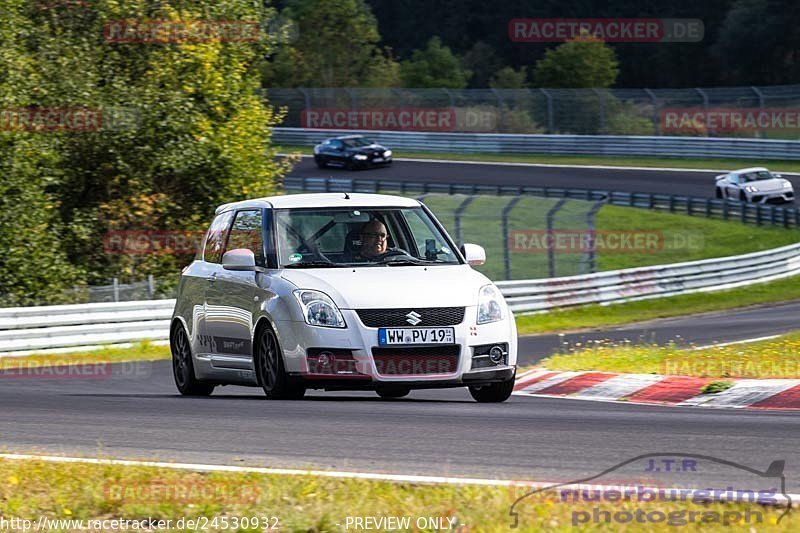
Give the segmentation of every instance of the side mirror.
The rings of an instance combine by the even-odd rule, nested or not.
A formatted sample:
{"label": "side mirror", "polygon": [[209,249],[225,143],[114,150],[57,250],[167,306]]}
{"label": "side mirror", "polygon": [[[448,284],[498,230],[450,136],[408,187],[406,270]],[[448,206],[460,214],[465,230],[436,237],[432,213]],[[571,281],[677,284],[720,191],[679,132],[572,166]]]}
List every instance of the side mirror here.
{"label": "side mirror", "polygon": [[222,267],[227,270],[238,271],[253,271],[257,270],[254,254],[252,250],[240,248],[227,251],[222,258]]}
{"label": "side mirror", "polygon": [[777,178],[782,178],[782,174],[774,174],[774,177]]}
{"label": "side mirror", "polygon": [[483,265],[486,260],[486,254],[484,248],[479,245],[468,243],[464,243],[461,247],[461,252],[469,264],[474,266]]}

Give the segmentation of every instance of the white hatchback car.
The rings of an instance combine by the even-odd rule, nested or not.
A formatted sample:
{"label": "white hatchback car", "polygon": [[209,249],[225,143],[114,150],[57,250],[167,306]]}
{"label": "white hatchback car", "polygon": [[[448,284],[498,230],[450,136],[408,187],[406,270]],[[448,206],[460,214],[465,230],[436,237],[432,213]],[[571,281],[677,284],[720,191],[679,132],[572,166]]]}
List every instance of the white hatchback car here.
{"label": "white hatchback car", "polygon": [[196,260],[183,271],[170,333],[174,376],[179,391],[186,395],[209,395],[217,385],[261,386],[269,399],[300,399],[307,389],[344,390],[374,390],[383,398],[398,398],[421,388],[467,387],[478,402],[505,402],[513,390],[516,366],[517,339],[514,318],[498,288],[487,278],[470,267],[486,261],[482,247],[465,243],[459,250],[427,207],[413,199],[386,195],[330,193],[278,196],[223,205],[219,207]]}

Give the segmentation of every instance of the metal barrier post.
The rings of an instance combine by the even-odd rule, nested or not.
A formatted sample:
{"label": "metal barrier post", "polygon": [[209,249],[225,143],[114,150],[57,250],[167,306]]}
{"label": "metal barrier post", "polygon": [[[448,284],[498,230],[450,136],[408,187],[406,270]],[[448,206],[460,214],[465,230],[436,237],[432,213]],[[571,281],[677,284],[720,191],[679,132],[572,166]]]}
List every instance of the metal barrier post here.
{"label": "metal barrier post", "polygon": [[546,216],[547,234],[548,243],[547,244],[548,253],[549,277],[555,277],[555,261],[553,245],[553,219],[555,215],[561,208],[567,200],[566,198],[562,198],[549,210]]}
{"label": "metal barrier post", "polygon": [[463,212],[468,206],[476,197],[472,195],[466,198],[456,209],[454,213],[454,224],[456,236],[456,242],[459,247],[462,243],[461,217]]}
{"label": "metal barrier post", "polygon": [[508,219],[511,211],[514,207],[522,198],[521,196],[515,196],[505,206],[502,211],[502,217],[501,221],[502,225],[502,231],[504,242],[504,279],[508,280],[511,279],[511,263],[510,254],[509,231],[509,226]]}

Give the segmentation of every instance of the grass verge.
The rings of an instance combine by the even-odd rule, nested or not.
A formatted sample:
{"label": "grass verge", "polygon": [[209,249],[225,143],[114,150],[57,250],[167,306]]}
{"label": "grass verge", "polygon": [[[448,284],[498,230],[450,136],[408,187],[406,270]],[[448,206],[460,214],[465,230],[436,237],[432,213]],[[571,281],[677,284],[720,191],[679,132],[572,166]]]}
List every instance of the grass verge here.
{"label": "grass verge", "polygon": [[[796,243],[800,238],[800,232],[781,228],[751,226],[735,221],[727,221],[652,211],[636,208],[604,205],[596,215],[595,224],[598,236],[595,257],[597,270],[610,270],[695,260],[748,253]],[[423,201],[456,239],[481,245],[486,250],[488,261],[477,269],[493,280],[549,278],[551,271],[546,241],[547,214],[560,200],[551,198],[523,197],[507,212],[509,237],[506,243],[500,219],[511,198],[486,195],[475,196],[431,194],[424,196]],[[553,228],[562,235],[587,236],[587,216],[595,204],[582,200],[567,200],[553,218]],[[565,240],[555,247],[552,266],[555,276],[576,275],[590,271],[590,259],[579,244]],[[461,208],[460,226],[455,225],[455,213]],[[504,254],[506,246],[510,248],[507,263]],[[603,242],[613,243],[604,247]]]}
{"label": "grass verge", "polygon": [[[296,475],[279,475],[220,473],[205,474],[151,467],[79,464],[55,464],[33,460],[17,461],[0,460],[0,504],[6,521],[16,517],[37,521],[42,516],[50,519],[81,520],[146,519],[172,521],[169,530],[175,531],[179,519],[207,519],[208,530],[221,530],[224,519],[232,531],[263,530],[259,528],[241,527],[244,517],[265,517],[267,525],[278,525],[281,531],[316,532],[345,531],[348,517],[408,517],[408,526],[399,530],[434,531],[433,522],[417,522],[425,519],[455,519],[452,531],[508,531],[510,523],[509,509],[516,499],[526,493],[525,487],[491,488],[474,486],[428,485]],[[729,526],[748,526],[743,517],[747,510],[759,518],[759,531],[790,531],[798,525],[791,513],[778,522],[785,509],[748,504],[702,504],[690,502],[639,503],[627,501],[608,503],[560,503],[553,493],[525,499],[516,509],[519,513],[519,531],[569,531],[596,530],[598,525],[590,522],[575,526],[576,512],[589,512],[596,508],[612,512],[644,510],[648,512],[677,513],[717,514],[738,513],[738,517],[729,514]],[[667,525],[662,519],[660,524],[611,524],[628,531],[674,531],[674,525]],[[720,524],[691,524],[702,530],[716,530]],[[62,528],[51,522],[47,530],[75,530],[76,526]],[[218,528],[211,528],[215,517]],[[235,519],[240,527],[233,527]]]}
{"label": "grass verge", "polygon": [[533,334],[562,332],[598,328],[664,318],[708,312],[720,311],[767,303],[777,303],[800,299],[800,278],[796,276],[780,280],[734,289],[714,292],[689,294],[663,298],[622,303],[605,306],[591,305],[539,314],[521,315],[516,316],[519,334]]}
{"label": "grass verge", "polygon": [[[589,165],[669,168],[689,168],[719,170],[750,167],[757,163],[752,160],[742,159],[689,159],[682,157],[669,158],[665,157],[637,157],[577,155],[515,154],[481,153],[447,153],[416,151],[393,150],[394,158],[404,158],[493,162],[527,163],[532,164]],[[767,166],[772,170],[786,172],[800,172],[800,162],[783,160],[758,160],[758,164]],[[283,153],[295,153],[311,155],[313,146],[279,146],[278,150]]]}
{"label": "grass verge", "polygon": [[[542,365],[551,370],[582,371],[588,370],[627,373],[677,375],[720,379],[731,378],[747,378],[758,379],[777,378],[800,379],[800,331],[774,339],[756,342],[695,349],[670,344],[666,346],[627,344],[593,343],[586,347],[574,347],[570,352],[552,356],[542,361]],[[706,392],[719,392],[732,386],[730,381],[716,381],[706,385],[712,389]]]}
{"label": "grass verge", "polygon": [[170,346],[162,345],[156,345],[146,341],[135,343],[132,347],[116,347],[110,346],[95,350],[55,354],[34,354],[29,356],[0,358],[0,371],[38,367],[54,367],[70,365],[82,365],[139,361],[149,361],[170,358]]}

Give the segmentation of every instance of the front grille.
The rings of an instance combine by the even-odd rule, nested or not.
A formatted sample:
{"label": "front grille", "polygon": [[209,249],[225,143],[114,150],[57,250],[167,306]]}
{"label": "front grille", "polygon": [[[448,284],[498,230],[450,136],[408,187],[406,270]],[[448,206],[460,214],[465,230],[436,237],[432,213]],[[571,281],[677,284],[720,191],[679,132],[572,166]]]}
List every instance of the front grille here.
{"label": "front grille", "polygon": [[[361,309],[356,311],[363,324],[368,327],[418,327],[451,326],[460,324],[464,319],[465,307],[441,307],[439,308],[416,308],[394,309]],[[411,312],[419,315],[419,322],[408,316]]]}
{"label": "front grille", "polygon": [[372,347],[372,353],[378,374],[385,375],[414,375],[451,374],[457,372],[460,350],[460,345],[446,345],[448,346],[391,348],[381,347]]}

